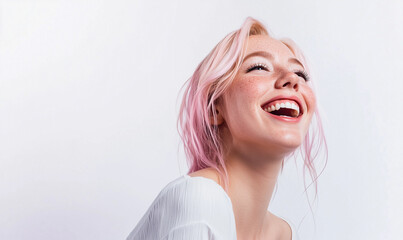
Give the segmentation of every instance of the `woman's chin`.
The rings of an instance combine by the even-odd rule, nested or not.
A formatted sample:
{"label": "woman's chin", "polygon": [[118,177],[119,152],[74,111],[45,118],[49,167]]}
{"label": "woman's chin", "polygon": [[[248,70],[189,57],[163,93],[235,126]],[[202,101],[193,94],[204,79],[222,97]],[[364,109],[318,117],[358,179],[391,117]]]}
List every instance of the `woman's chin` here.
{"label": "woman's chin", "polygon": [[273,149],[270,150],[273,151],[273,150],[286,155],[294,151],[302,144],[302,139],[300,135],[284,135],[280,137],[279,137],[274,140],[274,139],[267,140],[267,146],[274,146],[274,150],[272,147],[268,147]]}

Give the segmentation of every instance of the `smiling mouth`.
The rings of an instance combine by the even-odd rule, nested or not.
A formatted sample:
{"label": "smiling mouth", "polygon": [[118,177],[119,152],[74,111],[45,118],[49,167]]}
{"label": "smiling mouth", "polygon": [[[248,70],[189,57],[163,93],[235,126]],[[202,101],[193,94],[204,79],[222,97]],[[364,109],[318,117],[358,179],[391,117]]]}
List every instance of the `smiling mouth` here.
{"label": "smiling mouth", "polygon": [[282,116],[294,118],[298,117],[300,115],[295,111],[297,110],[289,109],[278,109],[280,110],[276,110],[268,113],[279,116]]}
{"label": "smiling mouth", "polygon": [[262,107],[263,110],[273,115],[284,117],[292,118],[296,118],[300,117],[303,113],[300,110],[299,104],[296,102],[292,100],[278,100],[269,103],[263,106]]}

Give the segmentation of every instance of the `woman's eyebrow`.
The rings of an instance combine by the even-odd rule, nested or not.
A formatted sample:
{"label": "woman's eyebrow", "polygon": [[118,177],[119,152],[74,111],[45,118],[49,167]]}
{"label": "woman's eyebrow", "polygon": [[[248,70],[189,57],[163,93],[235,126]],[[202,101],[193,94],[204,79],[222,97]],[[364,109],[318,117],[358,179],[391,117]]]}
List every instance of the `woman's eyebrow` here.
{"label": "woman's eyebrow", "polygon": [[257,52],[253,52],[248,55],[244,58],[244,62],[245,61],[249,58],[255,56],[261,56],[266,58],[272,60],[274,59],[273,54],[272,56],[269,52],[263,51],[255,51]]}
{"label": "woman's eyebrow", "polygon": [[[256,56],[261,56],[267,59],[272,60],[274,59],[273,55],[268,52],[264,51],[255,51],[257,52],[253,52],[246,56],[243,61],[245,62],[248,58]],[[288,62],[293,63],[294,63],[301,65],[304,69],[304,66],[298,59],[294,58],[290,58],[289,57]]]}
{"label": "woman's eyebrow", "polygon": [[294,58],[290,58],[289,57],[288,62],[293,63],[294,63],[298,64],[304,68],[304,66],[298,59]]}

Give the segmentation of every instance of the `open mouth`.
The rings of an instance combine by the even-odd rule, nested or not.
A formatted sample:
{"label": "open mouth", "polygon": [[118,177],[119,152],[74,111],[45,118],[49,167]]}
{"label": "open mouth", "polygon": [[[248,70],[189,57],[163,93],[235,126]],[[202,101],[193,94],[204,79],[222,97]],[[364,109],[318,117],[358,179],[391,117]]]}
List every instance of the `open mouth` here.
{"label": "open mouth", "polygon": [[302,110],[300,107],[299,103],[293,100],[287,99],[283,99],[279,100],[273,101],[262,106],[263,110],[271,114],[278,116],[292,118],[297,118],[303,114]]}
{"label": "open mouth", "polygon": [[269,113],[279,116],[291,117],[295,118],[299,116],[298,112],[296,110],[292,109],[280,108],[279,110],[275,110],[271,112],[269,112]]}

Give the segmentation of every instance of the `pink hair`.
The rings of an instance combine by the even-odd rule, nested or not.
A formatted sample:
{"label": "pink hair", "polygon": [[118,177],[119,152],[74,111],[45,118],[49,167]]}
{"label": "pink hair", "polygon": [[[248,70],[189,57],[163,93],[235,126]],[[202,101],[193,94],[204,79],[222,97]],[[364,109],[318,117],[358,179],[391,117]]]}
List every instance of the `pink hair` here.
{"label": "pink hair", "polygon": [[[243,24],[241,28],[228,34],[225,38],[221,40],[203,60],[198,66],[194,73],[185,83],[181,89],[187,84],[183,97],[179,113],[178,122],[179,134],[184,144],[184,148],[188,163],[191,166],[187,174],[209,167],[216,169],[221,177],[224,181],[225,191],[228,192],[228,174],[223,157],[223,146],[222,146],[218,127],[211,124],[211,115],[216,123],[216,101],[226,90],[231,84],[243,61],[248,42],[248,37],[252,35],[269,35],[268,31],[262,23],[255,19],[248,17]],[[318,176],[313,162],[323,143],[326,149],[326,157],[327,155],[327,146],[319,113],[316,107],[315,114],[317,121],[317,131],[310,129],[306,135],[304,141],[300,147],[301,152],[304,156],[304,181],[305,179],[305,167],[309,170],[311,177],[315,183],[315,190],[317,193],[317,185],[316,180]],[[308,74],[310,73],[303,53],[293,41],[289,39],[281,40],[294,54],[303,64]],[[319,137],[319,145],[315,144],[317,139]],[[317,147],[316,151],[313,151],[315,145]],[[281,169],[283,169],[284,160]]]}

